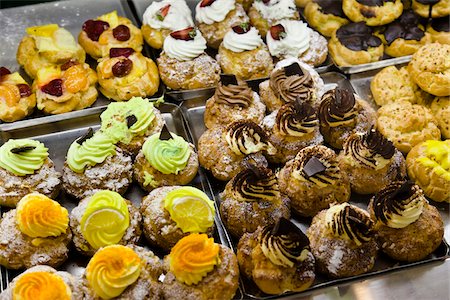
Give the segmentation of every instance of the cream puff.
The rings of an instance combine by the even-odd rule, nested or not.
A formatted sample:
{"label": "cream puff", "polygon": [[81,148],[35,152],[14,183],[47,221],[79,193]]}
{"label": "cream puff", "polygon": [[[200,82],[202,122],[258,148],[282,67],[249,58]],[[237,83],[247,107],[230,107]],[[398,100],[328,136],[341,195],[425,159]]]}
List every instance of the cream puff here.
{"label": "cream puff", "polygon": [[450,44],[450,20],[449,22],[450,15],[448,15],[443,17],[439,18],[432,19],[430,23],[429,23],[427,27],[427,31],[431,36],[432,42],[436,42],[444,44]]}
{"label": "cream puff", "polygon": [[441,132],[443,139],[450,139],[450,96],[445,97],[436,97],[431,103],[430,107],[431,111],[435,118],[438,126]]}
{"label": "cream puff", "polygon": [[331,37],[334,31],[338,29],[342,26],[350,22],[347,18],[342,9],[342,0],[315,0],[308,3],[305,8],[304,12],[305,18],[309,25],[315,29],[323,35],[327,37]]}
{"label": "cream puff", "polygon": [[450,0],[412,0],[412,8],[416,13],[422,17],[427,18],[438,18],[450,15]]}
{"label": "cream puff", "polygon": [[377,26],[384,25],[390,23],[396,19],[402,14],[403,8],[403,2],[400,0],[343,0],[342,4],[342,8],[347,17],[354,22],[365,22],[369,26]]}

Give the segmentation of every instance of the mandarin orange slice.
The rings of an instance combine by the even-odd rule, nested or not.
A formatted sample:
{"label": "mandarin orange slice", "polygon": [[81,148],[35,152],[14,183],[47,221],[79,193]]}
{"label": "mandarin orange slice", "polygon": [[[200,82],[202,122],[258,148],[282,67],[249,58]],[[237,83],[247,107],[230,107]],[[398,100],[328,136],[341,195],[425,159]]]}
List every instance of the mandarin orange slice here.
{"label": "mandarin orange slice", "polygon": [[17,104],[20,100],[20,93],[19,88],[15,85],[5,83],[1,85],[0,86],[0,101],[4,102],[9,106],[13,106]]}
{"label": "mandarin orange slice", "polygon": [[67,91],[71,93],[76,93],[85,88],[88,83],[88,79],[86,75],[86,73],[82,65],[74,65],[66,70],[63,74],[63,79],[65,79],[64,84],[66,88]]}

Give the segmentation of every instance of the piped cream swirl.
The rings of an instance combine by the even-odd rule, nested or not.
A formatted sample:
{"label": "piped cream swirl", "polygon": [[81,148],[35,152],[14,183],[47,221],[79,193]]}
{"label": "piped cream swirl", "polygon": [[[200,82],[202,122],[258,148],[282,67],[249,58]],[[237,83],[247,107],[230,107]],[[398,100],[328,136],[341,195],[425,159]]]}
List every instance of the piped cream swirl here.
{"label": "piped cream swirl", "polygon": [[352,92],[339,88],[326,92],[322,97],[319,108],[319,118],[322,124],[326,124],[331,127],[346,126],[354,126],[356,117],[358,115],[358,111],[355,108],[356,101],[355,97]]}
{"label": "piped cream swirl", "polygon": [[313,132],[315,127],[318,126],[319,122],[315,112],[313,108],[307,103],[302,103],[294,102],[283,105],[278,112],[276,118],[276,127],[282,135],[300,137],[308,133]]}
{"label": "piped cream swirl", "polygon": [[[143,15],[143,23],[146,24],[155,29],[165,29],[176,30],[188,27],[194,25],[192,18],[190,9],[189,8],[184,0],[162,0],[164,1],[156,2],[158,1],[153,2],[148,6]],[[168,5],[170,5],[168,9],[167,15],[163,17],[160,13],[162,9]]]}
{"label": "piped cream swirl", "polygon": [[245,201],[249,202],[254,201],[268,201],[272,202],[279,201],[281,197],[277,179],[274,173],[270,169],[263,167],[255,166],[241,172],[234,177],[231,184],[232,188],[233,198],[241,201]]}
{"label": "piped cream swirl", "polygon": [[48,156],[48,150],[43,143],[34,140],[26,139],[19,139],[17,140],[11,139],[0,147],[0,167],[18,176],[24,176],[34,174],[35,171],[41,168]]}
{"label": "piped cream swirl", "polygon": [[259,152],[265,150],[270,154],[274,154],[276,150],[270,143],[266,134],[260,126],[253,122],[249,121],[236,121],[228,126],[225,138],[227,143],[233,152],[238,155],[246,155]]}
{"label": "piped cream swirl", "polygon": [[265,3],[261,0],[257,0],[253,2],[253,7],[261,14],[264,19],[269,20],[279,20],[293,18],[297,10],[294,0],[271,0]]}
{"label": "piped cream swirl", "polygon": [[255,27],[251,27],[249,31],[240,35],[232,30],[229,30],[225,35],[223,41],[223,46],[227,49],[231,51],[239,53],[245,51],[250,51],[255,49],[262,45],[263,41],[258,31]]}
{"label": "piped cream swirl", "polygon": [[200,23],[204,23],[210,25],[215,22],[219,22],[223,21],[229,12],[235,9],[235,0],[214,0],[210,5],[202,7],[203,0],[199,2],[196,7],[196,12],[195,19]]}
{"label": "piped cream swirl", "polygon": [[275,40],[271,34],[268,30],[266,37],[267,45],[272,56],[281,57],[288,57],[290,56],[295,57],[299,56],[309,49],[310,45],[310,35],[311,29],[307,27],[307,24],[301,21],[284,19],[279,22],[285,29],[284,37],[280,38],[279,40]]}
{"label": "piped cream swirl", "polygon": [[199,30],[196,30],[195,36],[193,40],[187,40],[189,41],[175,39],[171,35],[167,36],[164,42],[163,48],[165,53],[170,57],[176,59],[180,61],[188,61],[192,60],[200,55],[204,52],[207,47],[205,38],[201,34]]}
{"label": "piped cream swirl", "polygon": [[296,75],[290,76],[286,76],[285,70],[282,68],[276,69],[271,73],[269,82],[270,86],[277,97],[279,97],[285,102],[294,102],[297,98],[304,102],[308,101],[312,101],[315,96],[315,92],[314,81],[310,73],[306,70],[302,68],[303,74]]}
{"label": "piped cream swirl", "polygon": [[252,90],[245,81],[239,81],[237,86],[233,84],[225,85],[220,83],[215,92],[215,102],[219,104],[223,104],[231,106],[235,105],[246,108],[249,107],[253,99],[254,92]]}

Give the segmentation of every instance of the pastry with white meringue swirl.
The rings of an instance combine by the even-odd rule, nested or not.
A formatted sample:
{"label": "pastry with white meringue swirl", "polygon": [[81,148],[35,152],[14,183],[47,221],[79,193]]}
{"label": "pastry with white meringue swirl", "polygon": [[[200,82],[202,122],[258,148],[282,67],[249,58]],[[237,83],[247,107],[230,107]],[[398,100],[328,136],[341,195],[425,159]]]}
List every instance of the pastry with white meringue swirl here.
{"label": "pastry with white meringue swirl", "polygon": [[411,262],[422,260],[435,251],[442,241],[444,232],[443,221],[441,216],[437,208],[429,204],[419,186],[409,181],[394,181],[379,192],[372,198],[367,209],[375,223],[375,228],[380,247],[383,252],[389,256],[397,260]]}

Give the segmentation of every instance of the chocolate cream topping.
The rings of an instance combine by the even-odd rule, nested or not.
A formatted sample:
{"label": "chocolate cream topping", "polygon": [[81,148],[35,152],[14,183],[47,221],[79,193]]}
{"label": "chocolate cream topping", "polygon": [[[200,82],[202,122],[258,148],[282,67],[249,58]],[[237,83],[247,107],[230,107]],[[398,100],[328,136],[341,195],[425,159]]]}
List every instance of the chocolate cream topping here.
{"label": "chocolate cream topping", "polygon": [[299,100],[294,102],[285,104],[279,110],[276,117],[276,124],[280,133],[284,135],[291,136],[302,136],[305,134],[313,132],[315,127],[319,124],[317,116],[314,109],[310,104],[306,103],[301,103]]}
{"label": "chocolate cream topping", "polygon": [[395,39],[399,38],[407,40],[415,40],[419,41],[423,38],[425,34],[423,30],[418,27],[420,19],[412,10],[407,10],[396,20],[388,25],[384,33],[385,39],[389,46]]}
{"label": "chocolate cream topping", "polygon": [[[311,151],[304,151],[299,153],[296,157],[293,164],[293,168],[294,174],[298,174],[302,179],[323,187],[334,184],[340,177],[339,173],[340,171],[338,165],[337,160],[333,158],[327,153],[323,151],[312,151],[314,149],[310,149]],[[317,172],[318,168],[315,166],[318,165],[315,161],[318,160],[324,168],[319,169],[320,172]],[[311,170],[311,167],[308,165],[313,165],[315,170]]]}
{"label": "chocolate cream topping", "polygon": [[225,138],[232,151],[238,155],[247,155],[252,153],[256,153],[260,151],[267,150],[270,154],[274,154],[274,151],[276,151],[270,143],[267,135],[262,128],[255,123],[250,121],[240,120],[232,123],[227,127],[226,134]]}
{"label": "chocolate cream topping", "polygon": [[379,47],[382,43],[381,39],[373,35],[373,29],[365,24],[365,22],[359,22],[357,23],[350,23],[342,26],[336,31],[336,35],[340,43],[350,50],[357,51],[367,51],[369,47]]}
{"label": "chocolate cream topping", "polygon": [[249,107],[253,99],[253,92],[251,88],[247,84],[245,81],[238,81],[238,85],[232,84],[227,85],[220,83],[215,92],[215,99],[216,103],[232,106],[236,105],[245,108]]}
{"label": "chocolate cream topping", "polygon": [[345,14],[342,9],[342,0],[314,0],[319,6],[321,11],[325,14],[330,14],[343,18],[347,18]]}
{"label": "chocolate cream topping", "polygon": [[355,108],[356,100],[354,94],[346,89],[337,88],[329,91],[323,95],[319,107],[319,118],[321,123],[327,124],[331,127],[344,126],[352,125],[358,113]]}
{"label": "chocolate cream topping", "polygon": [[235,198],[241,201],[276,201],[281,198],[277,179],[274,173],[269,169],[263,166],[255,165],[251,165],[249,168],[241,172],[234,177],[231,184]]}
{"label": "chocolate cream topping", "polygon": [[359,3],[366,6],[382,6],[387,2],[395,2],[395,0],[355,0]]}
{"label": "chocolate cream topping", "polygon": [[436,31],[441,32],[450,32],[450,24],[449,20],[450,16],[446,16],[444,17],[432,19],[431,23],[431,27]]}

